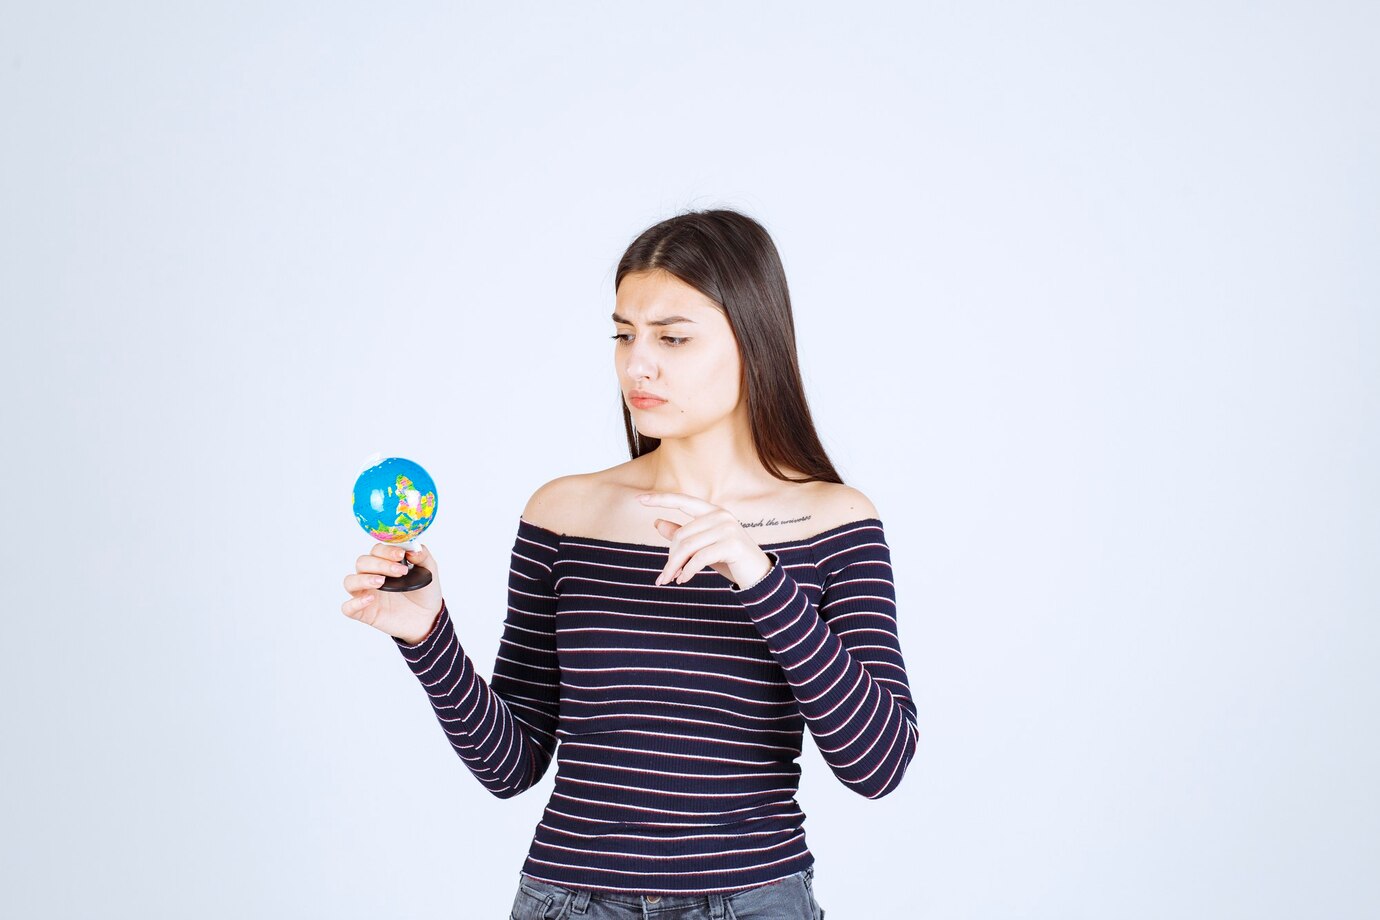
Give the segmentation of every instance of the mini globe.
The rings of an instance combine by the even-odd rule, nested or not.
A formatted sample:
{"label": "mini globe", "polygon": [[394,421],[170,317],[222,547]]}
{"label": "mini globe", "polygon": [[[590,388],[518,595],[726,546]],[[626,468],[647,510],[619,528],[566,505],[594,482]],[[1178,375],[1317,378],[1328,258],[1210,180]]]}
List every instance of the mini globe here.
{"label": "mini globe", "polygon": [[[437,496],[433,478],[418,464],[402,457],[390,457],[373,464],[360,473],[353,487],[352,501],[355,518],[360,527],[376,540],[390,544],[405,544],[416,539],[433,523],[437,508]],[[379,590],[396,591],[410,591],[430,583],[432,573],[421,567],[405,562],[412,567],[406,575],[387,578]]]}

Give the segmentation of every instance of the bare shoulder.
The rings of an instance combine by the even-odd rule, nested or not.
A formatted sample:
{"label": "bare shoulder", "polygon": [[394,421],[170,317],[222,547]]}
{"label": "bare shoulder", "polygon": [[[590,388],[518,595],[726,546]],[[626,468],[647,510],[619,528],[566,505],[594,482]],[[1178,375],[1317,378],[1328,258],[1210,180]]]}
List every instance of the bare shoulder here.
{"label": "bare shoulder", "polygon": [[650,488],[644,461],[633,460],[605,469],[557,477],[535,491],[523,512],[523,518],[533,524],[566,536],[592,536],[604,539],[644,542],[658,537],[650,519],[658,510],[644,508],[633,499],[636,493]]}
{"label": "bare shoulder", "polygon": [[572,474],[558,477],[542,485],[532,494],[520,516],[530,523],[559,534],[578,533],[582,522],[575,516],[585,505],[585,500],[593,487],[592,474]]}
{"label": "bare shoulder", "polygon": [[880,514],[870,499],[861,491],[851,486],[840,483],[829,483],[820,496],[821,511],[820,516],[826,526],[819,529],[827,529],[854,521],[872,518],[880,519]]}

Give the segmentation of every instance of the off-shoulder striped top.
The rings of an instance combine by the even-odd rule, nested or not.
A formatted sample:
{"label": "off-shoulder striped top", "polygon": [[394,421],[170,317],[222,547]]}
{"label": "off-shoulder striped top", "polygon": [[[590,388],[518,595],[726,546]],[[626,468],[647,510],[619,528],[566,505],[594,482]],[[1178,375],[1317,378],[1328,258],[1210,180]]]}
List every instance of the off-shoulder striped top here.
{"label": "off-shoulder striped top", "polygon": [[534,785],[556,758],[555,783],[521,871],[565,886],[644,894],[729,892],[786,877],[813,864],[797,800],[802,732],[807,725],[826,763],[844,785],[871,800],[896,789],[917,747],[917,722],[899,641],[892,566],[881,520],[872,518],[845,523],[803,540],[761,544],[773,566],[759,582],[743,589],[708,567],[683,584],[653,584],[668,560],[668,547],[558,534],[519,517],[508,582],[508,607],[493,676],[486,684],[457,638],[446,602],[427,637],[414,645],[393,639],[423,687],[455,753],[493,795],[507,799]]}

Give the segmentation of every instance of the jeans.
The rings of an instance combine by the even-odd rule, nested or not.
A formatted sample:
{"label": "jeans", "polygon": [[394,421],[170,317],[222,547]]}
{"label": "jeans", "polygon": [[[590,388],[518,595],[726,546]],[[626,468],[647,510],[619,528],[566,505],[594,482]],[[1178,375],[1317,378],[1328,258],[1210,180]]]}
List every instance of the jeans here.
{"label": "jeans", "polygon": [[813,895],[813,865],[778,881],[732,892],[691,895],[684,894],[653,896],[570,888],[535,879],[522,872],[509,920],[824,920],[825,912],[819,906]]}

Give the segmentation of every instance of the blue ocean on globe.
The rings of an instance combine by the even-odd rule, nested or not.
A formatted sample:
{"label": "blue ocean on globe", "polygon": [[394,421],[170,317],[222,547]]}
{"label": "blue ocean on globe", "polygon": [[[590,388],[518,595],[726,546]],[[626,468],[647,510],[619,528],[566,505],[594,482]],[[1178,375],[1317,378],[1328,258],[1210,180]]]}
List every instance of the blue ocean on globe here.
{"label": "blue ocean on globe", "polygon": [[352,498],[355,517],[360,526],[378,541],[389,543],[401,543],[414,540],[433,522],[437,508],[437,496],[433,478],[418,464],[402,457],[390,457],[362,471],[355,483]]}

